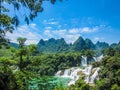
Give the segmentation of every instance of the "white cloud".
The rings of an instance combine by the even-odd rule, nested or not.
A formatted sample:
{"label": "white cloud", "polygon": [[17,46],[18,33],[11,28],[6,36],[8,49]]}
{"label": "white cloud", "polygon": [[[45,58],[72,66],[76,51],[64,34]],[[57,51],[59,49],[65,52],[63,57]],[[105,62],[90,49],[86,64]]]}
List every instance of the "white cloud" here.
{"label": "white cloud", "polygon": [[103,37],[94,37],[93,42],[96,43],[98,41],[104,41],[106,39]]}
{"label": "white cloud", "polygon": [[48,22],[48,24],[57,25],[59,23],[57,22],[53,21],[55,22]]}
{"label": "white cloud", "polygon": [[29,25],[30,28],[36,30],[37,30],[36,26],[37,25],[33,23]]}
{"label": "white cloud", "polygon": [[50,37],[55,38],[64,38],[65,39],[67,43],[72,43],[81,35],[78,33],[69,33],[70,30],[64,29],[62,30],[45,30],[44,33],[45,37],[47,37],[47,39],[52,38]]}
{"label": "white cloud", "polygon": [[67,43],[73,43],[77,40],[79,36],[82,36],[79,34],[74,34],[68,35],[70,34],[66,35],[65,34],[65,39]]}
{"label": "white cloud", "polygon": [[69,33],[73,34],[80,33],[80,30],[77,28],[72,28],[74,29],[70,29],[69,32]]}
{"label": "white cloud", "polygon": [[76,28],[68,29],[67,31],[67,29],[53,30],[45,30],[43,34],[43,37],[45,37],[45,39],[54,38],[64,38],[65,39],[67,43],[72,43],[80,36],[82,35],[80,34],[92,33],[96,32],[101,29],[97,26],[96,27],[90,28],[90,27]]}
{"label": "white cloud", "polygon": [[91,30],[87,27],[85,27],[80,31],[86,33],[91,32]]}
{"label": "white cloud", "polygon": [[[48,26],[44,28],[46,29],[43,31],[39,31],[39,29],[38,29],[36,24],[33,23],[28,26],[29,25],[23,25],[17,28],[17,30],[14,30],[13,34],[9,33],[8,32],[6,36],[13,42],[18,42],[15,40],[19,37],[22,37],[27,38],[26,44],[30,44],[34,43],[32,44],[37,44],[38,42],[41,38],[47,40],[45,39],[53,38],[57,38],[55,39],[59,38],[63,38],[65,39],[67,43],[73,43],[77,38],[83,34],[88,34],[96,32],[100,30],[101,30],[102,27],[101,26],[97,26],[92,28],[89,27],[77,28],[66,29],[54,30],[53,29],[51,30],[52,27]],[[95,42],[99,40],[99,39],[102,40],[103,40],[103,38],[95,37],[93,41]]]}
{"label": "white cloud", "polygon": [[53,37],[53,32],[52,34],[51,30],[45,30],[43,34],[43,39],[48,39]]}
{"label": "white cloud", "polygon": [[43,20],[43,24],[52,25],[57,25],[58,23],[58,21],[56,21],[52,18],[53,19]]}
{"label": "white cloud", "polygon": [[48,26],[44,28],[47,30],[51,30],[53,28],[49,26]]}
{"label": "white cloud", "polygon": [[80,32],[83,33],[91,33],[95,32],[99,30],[99,28],[97,26],[93,28],[85,27],[81,28]]}
{"label": "white cloud", "polygon": [[10,42],[16,42],[17,44],[17,39],[18,37],[22,37],[27,38],[26,44],[28,45],[29,44],[37,44],[39,40],[40,37],[41,39],[41,37],[36,31],[35,33],[36,29],[37,31],[36,24],[30,24],[29,26],[27,25],[23,25],[17,28],[17,30],[14,30],[12,34],[11,33],[7,33],[6,36],[8,38],[12,41]]}
{"label": "white cloud", "polygon": [[57,34],[61,36],[67,34],[67,30],[65,29],[61,30],[57,30],[51,31],[55,34]]}
{"label": "white cloud", "polygon": [[44,34],[50,34],[51,31],[50,30],[46,30],[45,29]]}
{"label": "white cloud", "polygon": [[97,41],[101,38],[98,37],[95,37],[94,40]]}

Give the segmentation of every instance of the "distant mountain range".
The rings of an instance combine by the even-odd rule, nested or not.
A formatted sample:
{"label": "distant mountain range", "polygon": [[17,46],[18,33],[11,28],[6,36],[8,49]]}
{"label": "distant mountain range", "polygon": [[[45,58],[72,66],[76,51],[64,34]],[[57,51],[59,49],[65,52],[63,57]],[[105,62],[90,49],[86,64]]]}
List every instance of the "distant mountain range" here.
{"label": "distant mountain range", "polygon": [[49,53],[55,52],[68,51],[70,49],[70,45],[66,43],[64,39],[63,38],[55,40],[56,39],[52,38],[51,39],[44,41],[42,38],[37,45],[38,50],[41,52],[51,52]]}
{"label": "distant mountain range", "polygon": [[[84,39],[80,36],[73,44],[67,44],[64,39],[65,38],[57,39],[52,38],[48,40],[45,40],[41,39],[37,45],[37,48],[39,52],[48,53],[64,52],[75,51],[79,51],[91,49],[96,50],[102,50],[109,47],[112,47],[117,49],[119,47],[120,49],[120,42],[118,43],[114,43],[110,45],[109,44],[105,42],[101,42],[99,41],[95,44],[89,39]],[[14,43],[10,43],[10,46],[17,48],[18,48],[18,44]]]}
{"label": "distant mountain range", "polygon": [[89,39],[84,39],[80,36],[73,44],[67,44],[64,39],[65,38],[57,39],[52,38],[48,40],[45,40],[41,39],[37,45],[38,50],[41,52],[46,53],[47,51],[47,53],[62,52],[77,51],[88,50],[89,49],[98,50],[102,50],[109,47],[114,47],[114,48],[119,46],[120,48],[120,43],[116,44],[118,43],[116,43],[109,45],[109,44],[105,42],[101,42],[99,41],[95,44]]}
{"label": "distant mountain range", "polygon": [[18,48],[18,44],[16,43],[10,42],[10,44],[9,45],[17,49]]}

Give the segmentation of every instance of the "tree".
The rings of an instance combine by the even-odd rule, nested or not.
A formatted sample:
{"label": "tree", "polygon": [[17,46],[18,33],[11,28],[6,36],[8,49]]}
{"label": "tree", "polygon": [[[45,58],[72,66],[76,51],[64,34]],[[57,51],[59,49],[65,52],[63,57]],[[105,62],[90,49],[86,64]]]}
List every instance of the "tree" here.
{"label": "tree", "polygon": [[19,48],[23,48],[24,45],[26,40],[28,39],[19,37],[18,39],[17,37],[17,40],[19,44]]}
{"label": "tree", "polygon": [[36,45],[32,44],[28,46],[28,50],[27,50],[30,56],[31,54],[32,56],[32,52],[33,53],[36,51],[37,47]]}
{"label": "tree", "polygon": [[[8,12],[8,11],[5,7],[1,6],[1,3],[0,6],[0,46],[4,45],[8,45],[9,40],[5,38],[6,31],[7,33],[8,31],[12,33],[12,30],[14,30],[12,23],[12,18],[9,16],[3,13],[4,12]],[[0,4],[1,2],[1,0],[0,0]]]}
{"label": "tree", "polygon": [[[38,14],[38,13],[43,11],[43,7],[42,6],[43,2],[48,1],[52,3],[53,4],[57,1],[55,0],[0,0],[0,46],[2,45],[6,45],[6,42],[7,44],[9,40],[5,38],[6,31],[7,33],[8,31],[12,33],[12,32],[15,28],[16,25],[16,27],[18,26],[20,21],[19,21],[17,13],[19,13],[19,11],[23,10],[26,11],[21,13],[22,17],[27,24],[29,24],[29,21],[34,19]],[[13,15],[15,16],[9,16],[7,13],[11,12],[10,11],[9,9],[5,7],[4,3],[8,4],[9,5],[13,6],[14,10],[14,14]],[[58,0],[61,1],[63,0]],[[22,6],[22,9],[21,8]]]}
{"label": "tree", "polygon": [[120,87],[117,86],[120,86],[120,76],[119,78],[120,72],[120,67],[119,69],[120,65],[120,56],[108,56],[104,58],[103,59],[101,62],[101,66],[102,64],[101,69],[99,73],[99,79],[100,77],[99,82],[98,80],[96,84],[98,89],[96,90],[120,90],[116,88],[120,88]]}
{"label": "tree", "polygon": [[116,51],[120,51],[118,50],[114,50],[116,49],[109,47],[111,48],[107,48],[102,51],[104,55],[113,56],[118,52]]}
{"label": "tree", "polygon": [[23,68],[23,55],[27,54],[26,53],[26,48],[24,47],[25,41],[28,39],[19,37],[17,40],[19,43],[19,48],[18,55],[20,56],[20,60],[19,67],[21,71]]}
{"label": "tree", "polygon": [[32,44],[28,46],[27,49],[27,62],[29,59],[29,57],[35,55],[37,51],[36,48],[37,50],[37,46],[33,44]]}
{"label": "tree", "polygon": [[[36,45],[32,44],[27,46],[25,46],[25,41],[28,39],[19,37],[17,40],[19,44],[19,48],[16,53],[18,57],[19,56],[20,57],[20,61],[18,65],[19,65],[20,70],[22,70],[29,64],[30,56],[32,56],[35,52],[36,54],[36,49],[37,49]],[[23,61],[23,57],[24,55],[25,59]]]}
{"label": "tree", "polygon": [[120,86],[119,86],[116,84],[112,85],[112,86],[111,90],[120,90]]}
{"label": "tree", "polygon": [[70,90],[74,89],[73,90],[77,89],[75,90],[90,90],[90,86],[89,85],[85,83],[86,82],[81,79],[78,79],[75,84],[76,85],[72,85],[68,88],[70,88]]}

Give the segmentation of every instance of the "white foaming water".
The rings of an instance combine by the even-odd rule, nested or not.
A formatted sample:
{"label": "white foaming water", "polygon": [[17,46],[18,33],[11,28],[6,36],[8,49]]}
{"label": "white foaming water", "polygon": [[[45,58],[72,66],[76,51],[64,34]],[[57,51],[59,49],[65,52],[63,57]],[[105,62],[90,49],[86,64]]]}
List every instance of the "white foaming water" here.
{"label": "white foaming water", "polygon": [[96,61],[101,61],[103,57],[103,54],[98,57],[96,57]]}
{"label": "white foaming water", "polygon": [[61,76],[62,71],[61,70],[59,71],[54,75],[57,76]]}
{"label": "white foaming water", "polygon": [[96,63],[97,59],[96,57],[95,57],[92,58],[95,60]]}
{"label": "white foaming water", "polygon": [[[69,69],[65,69],[63,73],[61,70],[56,73],[55,76],[69,78],[72,80],[68,83],[68,87],[69,86],[73,84],[75,84],[75,83],[79,78],[81,73],[84,74],[85,74],[85,80],[83,80],[87,83],[94,83],[94,82],[98,75],[98,70],[99,72],[100,68],[92,68],[92,65],[87,65],[87,57],[82,56],[81,61],[81,65],[85,67],[86,68],[82,69],[79,67],[73,67]],[[100,61],[103,57],[103,55],[102,55],[98,57],[94,57],[92,58],[96,61]],[[80,73],[80,74],[77,73],[81,72]],[[91,73],[92,72],[94,73]]]}
{"label": "white foaming water", "polygon": [[99,72],[100,68],[96,68],[95,72],[94,73],[90,78],[89,84],[90,83],[94,83],[95,80],[98,75],[98,70]]}
{"label": "white foaming water", "polygon": [[70,85],[75,84],[75,83],[79,78],[78,72],[80,71],[84,71],[83,70],[79,68],[73,67],[74,68],[67,69],[65,70],[63,75],[61,75],[61,71],[58,71],[56,74],[56,76],[65,77],[63,78],[68,78],[73,79],[67,84]]}
{"label": "white foaming water", "polygon": [[83,66],[87,66],[87,57],[82,56],[81,61],[81,65]]}
{"label": "white foaming water", "polygon": [[85,79],[86,83],[89,83],[89,79],[92,69],[92,65],[89,66],[85,68],[85,72],[84,72],[86,76]]}

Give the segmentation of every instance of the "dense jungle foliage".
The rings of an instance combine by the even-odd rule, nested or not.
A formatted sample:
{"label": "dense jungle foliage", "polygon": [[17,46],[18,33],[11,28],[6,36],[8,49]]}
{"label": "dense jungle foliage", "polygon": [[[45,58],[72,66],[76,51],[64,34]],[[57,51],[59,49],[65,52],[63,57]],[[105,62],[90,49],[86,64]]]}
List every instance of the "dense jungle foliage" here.
{"label": "dense jungle foliage", "polygon": [[[37,52],[37,48],[35,45],[31,45],[25,46],[24,43],[26,39],[22,38],[20,38],[18,39],[19,43],[19,47],[20,48],[16,49],[13,47],[7,48],[3,46],[2,47],[0,50],[1,51],[0,54],[1,54],[0,59],[0,88],[3,90],[26,90],[28,87],[30,79],[31,80],[34,78],[39,78],[43,77],[47,79],[42,79],[46,81],[47,83],[48,78],[43,76],[47,76],[49,77],[54,75],[58,70],[63,70],[72,67],[80,67],[81,63],[81,56],[86,56],[89,58],[95,56],[95,52],[97,51],[92,50],[88,50],[77,52],[65,52],[50,54],[45,54]],[[92,85],[86,84],[83,80],[83,78],[81,78],[75,83],[77,84],[68,87],[65,89],[71,90],[75,90],[75,88],[78,88],[78,90],[119,90],[120,88],[120,76],[119,78],[120,72],[120,52],[119,45],[114,45],[114,47],[110,47],[103,50],[104,57],[102,61],[93,63],[93,66],[96,67],[100,67],[101,69],[99,73],[99,80],[94,83],[96,84]],[[52,86],[56,90],[62,90],[66,88],[64,88],[59,86],[59,87]]]}

